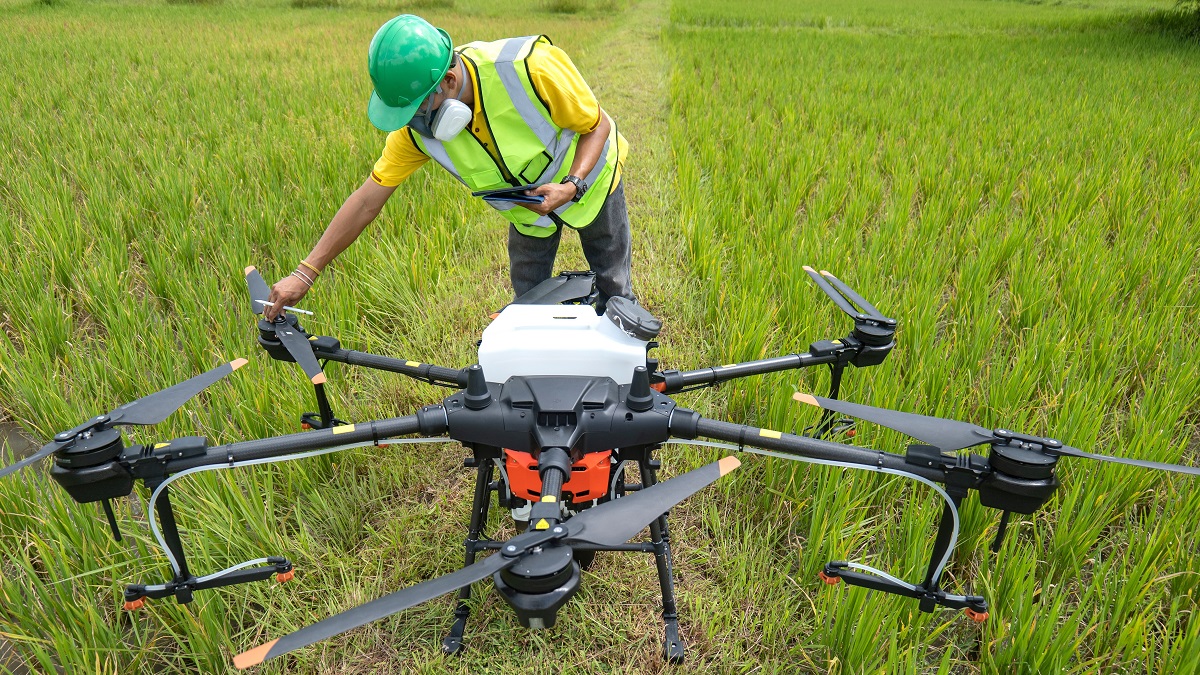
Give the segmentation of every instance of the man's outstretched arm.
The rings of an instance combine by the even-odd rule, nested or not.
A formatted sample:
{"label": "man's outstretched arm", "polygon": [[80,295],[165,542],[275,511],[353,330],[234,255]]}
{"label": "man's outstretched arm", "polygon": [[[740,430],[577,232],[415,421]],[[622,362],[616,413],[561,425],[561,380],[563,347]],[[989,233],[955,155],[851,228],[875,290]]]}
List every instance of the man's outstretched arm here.
{"label": "man's outstretched arm", "polygon": [[[369,177],[363,185],[348,197],[332,219],[313,250],[305,259],[316,271],[301,265],[298,269],[301,273],[312,279],[353,242],[378,215],[396,187],[383,187]],[[265,308],[264,315],[268,320],[272,320],[283,311],[283,305],[295,305],[309,290],[309,284],[298,275],[292,274],[283,278],[272,287],[269,299],[275,306]]]}

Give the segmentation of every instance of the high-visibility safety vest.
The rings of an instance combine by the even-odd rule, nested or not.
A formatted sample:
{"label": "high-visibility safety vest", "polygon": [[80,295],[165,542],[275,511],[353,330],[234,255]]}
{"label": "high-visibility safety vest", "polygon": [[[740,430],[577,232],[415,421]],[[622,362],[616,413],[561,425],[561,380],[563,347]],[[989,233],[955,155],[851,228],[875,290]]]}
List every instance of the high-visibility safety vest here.
{"label": "high-visibility safety vest", "polygon": [[[496,189],[531,184],[559,183],[570,171],[578,140],[577,133],[554,124],[549,111],[534,89],[525,59],[536,44],[551,44],[546,36],[531,36],[488,42],[473,42],[461,48],[460,55],[474,66],[478,81],[477,96],[502,162],[498,163],[473,134],[461,133],[448,142],[411,134],[418,147],[473,191]],[[569,202],[552,212],[562,223],[575,228],[585,227],[593,221],[612,188],[618,157],[618,134],[614,121],[595,167],[583,178],[590,188],[579,202]],[[524,234],[537,237],[551,236],[557,225],[554,218],[543,216],[512,202],[484,200]]]}

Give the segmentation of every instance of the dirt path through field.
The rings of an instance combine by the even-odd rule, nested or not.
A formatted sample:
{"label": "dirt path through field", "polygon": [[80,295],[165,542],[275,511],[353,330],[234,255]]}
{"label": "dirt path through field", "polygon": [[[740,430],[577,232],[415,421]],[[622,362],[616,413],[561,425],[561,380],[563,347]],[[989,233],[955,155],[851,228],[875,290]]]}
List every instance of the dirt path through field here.
{"label": "dirt path through field", "polygon": [[668,0],[645,0],[631,3],[611,31],[581,58],[601,104],[611,113],[631,146],[624,177],[634,240],[633,274],[635,290],[643,304],[664,321],[660,357],[678,367],[692,367],[673,358],[695,360],[700,328],[695,288],[698,282],[691,275],[678,217],[670,133],[670,85],[671,67],[662,34],[669,21]]}

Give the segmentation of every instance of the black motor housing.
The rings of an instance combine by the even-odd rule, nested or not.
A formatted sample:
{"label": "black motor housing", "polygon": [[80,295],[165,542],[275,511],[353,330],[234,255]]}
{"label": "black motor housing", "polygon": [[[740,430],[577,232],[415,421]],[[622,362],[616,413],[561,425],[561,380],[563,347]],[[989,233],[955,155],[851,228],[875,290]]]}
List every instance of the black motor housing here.
{"label": "black motor housing", "polygon": [[65,442],[55,454],[55,462],[50,471],[51,477],[57,482],[80,504],[127,496],[132,492],[134,479],[128,468],[117,461],[126,449],[119,431],[114,428],[98,428],[84,433]]}
{"label": "black motor housing", "polygon": [[1058,458],[1033,448],[1015,443],[1011,445],[994,444],[988,460],[993,472],[979,485],[980,501],[984,506],[1022,514],[1032,514],[1050,498],[1060,484],[1052,472]]}
{"label": "black motor housing", "polygon": [[509,605],[513,607],[522,626],[534,629],[554,627],[558,610],[578,591],[581,577],[580,565],[573,560],[572,549],[566,546],[552,546],[527,554],[519,563],[492,575],[496,589]]}

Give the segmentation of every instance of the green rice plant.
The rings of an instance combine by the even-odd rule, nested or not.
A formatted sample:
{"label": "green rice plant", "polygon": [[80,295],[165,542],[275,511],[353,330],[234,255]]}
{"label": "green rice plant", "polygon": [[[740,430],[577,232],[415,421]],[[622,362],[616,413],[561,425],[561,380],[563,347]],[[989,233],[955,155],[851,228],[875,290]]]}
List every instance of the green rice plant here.
{"label": "green rice plant", "polygon": [[[543,3],[458,2],[417,8],[461,42],[544,32],[569,51],[633,145],[625,175],[635,231],[635,284],[642,302],[666,321],[660,351],[666,367],[691,368],[805,350],[811,340],[843,334],[847,323],[806,280],[803,263],[830,269],[901,321],[897,348],[882,367],[850,372],[842,394],[856,401],[1057,435],[1081,448],[1164,461],[1196,461],[1200,379],[1188,318],[1200,298],[1192,215],[1198,210],[1195,45],[1153,24],[1161,2],[1032,3],[859,0],[834,6],[802,2],[590,4],[580,15],[547,13]],[[295,368],[255,354],[240,270],[255,263],[272,282],[309,248],[340,201],[364,179],[383,142],[362,115],[371,88],[360,63],[364,40],[387,18],[414,5],[344,0],[338,12],[294,12],[287,3],[234,0],[204,11],[156,2],[35,7],[14,0],[0,4],[6,74],[0,88],[0,302],[0,410],[39,437],[239,355],[252,363],[159,426],[130,433],[135,443],[201,433],[214,444],[295,431],[295,413],[312,407],[311,388]],[[940,501],[921,485],[866,473],[749,457],[738,474],[671,513],[688,672],[1194,672],[1199,665],[1194,481],[1063,459],[1058,470],[1063,486],[1043,512],[1014,518],[999,555],[989,553],[997,515],[968,500],[947,588],[985,594],[994,610],[982,627],[948,613],[924,615],[909,601],[821,583],[814,577],[828,559],[857,559],[911,580],[924,573]],[[146,530],[146,490],[114,505],[126,540],[113,543],[98,509],[75,504],[39,470],[0,485],[0,633],[37,672],[228,672],[231,653],[457,566],[471,488],[460,448],[403,446],[186,477],[172,491],[195,569],[213,571],[256,555],[283,553],[298,563],[296,582],[246,585],[130,614],[117,611],[123,583],[159,581],[169,568]],[[468,364],[488,313],[509,301],[502,225],[442,172],[423,170],[401,189],[378,222],[322,278],[304,325],[366,350],[450,365]],[[665,672],[654,563],[646,556],[603,554],[553,631],[527,632],[485,587],[473,599],[469,652],[448,662],[436,650],[454,604],[445,598],[266,665],[262,672],[545,672],[547,662],[577,672]],[[794,390],[822,393],[826,373],[776,373],[678,399],[702,414],[794,431],[815,421],[789,398]],[[403,413],[444,394],[419,382],[332,365],[328,390],[337,412],[357,421]],[[712,460],[712,451],[668,448],[661,453],[671,474]],[[854,443],[898,452],[907,439],[861,423]],[[583,257],[568,240],[559,268],[580,269]],[[491,514],[493,531],[512,534],[504,513]]]}
{"label": "green rice plant", "polygon": [[[706,320],[731,359],[805,348],[791,337],[843,328],[799,267],[814,262],[841,275],[901,322],[897,349],[885,366],[854,377],[844,395],[867,403],[1052,434],[1096,451],[1170,461],[1194,457],[1196,398],[1187,327],[1176,312],[1197,303],[1196,242],[1186,214],[1195,207],[1192,84],[1184,74],[1196,48],[1174,35],[1144,32],[1137,19],[1158,9],[1134,5],[1037,7],[992,3],[973,5],[853,3],[835,8],[799,3],[679,3],[672,8],[672,125],[681,208],[694,274],[712,282],[704,296]],[[1025,559],[1046,561],[1041,570],[989,580],[994,514],[967,506],[964,532],[984,532],[962,542],[949,585],[995,597],[993,616],[1029,630],[995,642],[992,621],[977,631],[911,613],[911,605],[875,599],[867,613],[853,589],[813,613],[848,631],[820,638],[829,651],[825,668],[908,670],[982,667],[987,671],[1188,669],[1192,656],[1168,648],[1183,629],[1159,630],[1171,622],[1170,600],[1138,585],[1135,564],[1148,564],[1172,579],[1195,577],[1194,547],[1184,544],[1177,559],[1125,538],[1129,513],[1150,513],[1160,537],[1194,528],[1192,512],[1176,491],[1178,478],[1064,460],[1059,471],[1065,485],[1045,511],[1020,525],[997,560],[1000,571]],[[767,484],[812,512],[797,519],[798,534],[828,546],[798,553],[811,575],[828,559],[863,559],[910,579],[922,574],[935,505],[923,502],[924,519],[877,519],[885,503],[918,503],[891,485],[878,494],[855,476],[817,487],[767,477]],[[772,390],[820,390],[822,377],[770,375],[726,388],[732,415],[774,428],[793,428],[800,413],[788,403],[757,407]],[[903,439],[862,426],[856,444],[899,450]],[[1104,589],[1120,583],[1132,592],[1126,605],[1096,608]],[[1123,645],[1135,645],[1180,660],[1169,667]],[[1121,555],[1089,588],[1089,565]],[[1049,607],[1014,604],[1020,592],[1054,600]],[[1128,643],[1111,642],[1105,628],[1127,622]],[[837,523],[849,523],[865,544],[837,536]],[[1169,597],[1191,606],[1187,592]]]}
{"label": "green rice plant", "polygon": [[545,7],[546,11],[564,14],[575,14],[585,10],[588,4],[585,0],[545,0]]}

